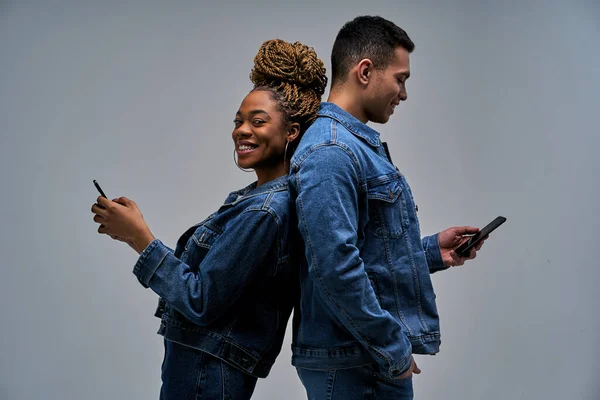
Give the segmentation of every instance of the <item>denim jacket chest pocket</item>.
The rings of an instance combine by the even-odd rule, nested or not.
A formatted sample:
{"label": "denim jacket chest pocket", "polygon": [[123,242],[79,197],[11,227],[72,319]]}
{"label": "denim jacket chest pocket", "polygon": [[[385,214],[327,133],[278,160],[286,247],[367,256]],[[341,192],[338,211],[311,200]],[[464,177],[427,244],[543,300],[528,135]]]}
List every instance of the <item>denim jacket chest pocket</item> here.
{"label": "denim jacket chest pocket", "polygon": [[404,190],[398,175],[384,175],[367,181],[367,195],[368,201],[369,219],[373,226],[375,236],[386,238],[400,238],[403,232],[403,220],[406,214],[404,209],[405,205],[403,200]]}
{"label": "denim jacket chest pocket", "polygon": [[[200,270],[200,265],[203,260],[219,236],[220,232],[203,223],[198,226],[190,228],[179,240],[185,241],[185,245],[179,259],[190,267],[191,272],[197,275]],[[197,329],[197,327],[174,308],[167,305],[162,305],[171,325],[175,324],[182,329]]]}
{"label": "denim jacket chest pocket", "polygon": [[194,273],[198,274],[200,264],[207,254],[215,242],[221,234],[220,230],[210,226],[211,225],[199,225],[187,241],[185,247],[184,251],[180,258],[182,262],[186,263]]}

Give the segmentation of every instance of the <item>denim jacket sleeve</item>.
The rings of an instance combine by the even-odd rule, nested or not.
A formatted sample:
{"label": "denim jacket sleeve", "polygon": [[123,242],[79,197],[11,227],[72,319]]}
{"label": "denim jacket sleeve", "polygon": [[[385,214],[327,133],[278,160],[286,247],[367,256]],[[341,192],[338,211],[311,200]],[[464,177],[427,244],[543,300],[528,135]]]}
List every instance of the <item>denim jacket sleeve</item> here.
{"label": "denim jacket sleeve", "polygon": [[206,326],[226,312],[229,308],[242,294],[246,286],[261,275],[266,273],[269,266],[277,262],[278,225],[273,216],[267,210],[245,210],[235,220],[215,242],[200,264],[198,273],[194,274],[188,265],[179,260],[163,243],[156,239],[142,252],[134,268],[133,272],[144,287],[149,287],[167,302],[171,306],[197,325]]}
{"label": "denim jacket sleeve", "polygon": [[410,367],[412,360],[412,350],[410,342],[397,321],[386,311],[381,308],[367,275],[358,246],[359,194],[361,182],[359,165],[352,153],[338,145],[325,145],[312,151],[298,166],[292,166],[291,181],[296,190],[296,207],[301,235],[304,240],[309,276],[321,298],[333,314],[370,353],[380,366],[383,373],[391,377],[399,375]]}
{"label": "denim jacket sleeve", "polygon": [[443,262],[440,248],[438,238],[438,234],[433,234],[435,235],[427,236],[422,238],[422,242],[426,257],[429,270],[430,273],[434,273],[449,268]]}

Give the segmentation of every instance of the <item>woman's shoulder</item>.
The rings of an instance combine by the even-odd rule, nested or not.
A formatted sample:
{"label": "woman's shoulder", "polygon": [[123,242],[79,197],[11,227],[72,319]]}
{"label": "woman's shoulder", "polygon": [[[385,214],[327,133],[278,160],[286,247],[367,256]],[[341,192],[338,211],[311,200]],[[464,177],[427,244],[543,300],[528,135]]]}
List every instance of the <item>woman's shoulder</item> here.
{"label": "woman's shoulder", "polygon": [[[286,178],[273,183],[259,192],[251,194],[239,205],[243,207],[243,212],[255,212],[259,213],[264,212],[271,214],[279,223],[288,219],[289,215],[293,210],[293,205],[291,202]],[[269,183],[263,184],[268,185]]]}
{"label": "woman's shoulder", "polygon": [[[288,189],[287,175],[265,183],[259,186],[252,184],[243,189],[231,193],[221,207],[218,213],[220,218],[226,220],[235,219],[240,215],[249,213],[258,217],[262,213],[266,212],[271,214],[275,217],[283,217],[289,213],[290,203],[290,197]],[[244,218],[250,217],[250,215],[245,215]]]}
{"label": "woman's shoulder", "polygon": [[274,212],[278,215],[287,214],[291,205],[289,192],[287,182],[284,184],[269,189],[248,199],[249,200],[248,208],[254,210],[261,210]]}

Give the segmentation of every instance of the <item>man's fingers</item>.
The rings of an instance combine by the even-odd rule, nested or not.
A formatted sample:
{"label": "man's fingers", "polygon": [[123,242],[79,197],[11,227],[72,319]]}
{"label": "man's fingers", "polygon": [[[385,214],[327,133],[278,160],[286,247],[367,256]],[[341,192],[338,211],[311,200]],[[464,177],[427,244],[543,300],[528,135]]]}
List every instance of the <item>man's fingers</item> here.
{"label": "man's fingers", "polygon": [[421,372],[420,368],[418,367],[416,362],[413,356],[413,362],[412,360],[413,367],[413,371],[411,371],[415,374],[420,374]]}
{"label": "man's fingers", "polygon": [[452,250],[450,253],[451,259],[450,263],[446,265],[453,266],[462,266],[464,263],[464,258],[457,255],[456,251]]}
{"label": "man's fingers", "polygon": [[477,245],[476,246],[476,250],[479,251],[483,245],[485,241],[489,238],[489,235],[486,235],[480,242],[479,241]]}
{"label": "man's fingers", "polygon": [[468,226],[463,226],[459,227],[455,227],[453,228],[456,234],[461,235],[471,235],[477,233],[480,229],[476,227]]}
{"label": "man's fingers", "polygon": [[468,256],[463,258],[465,260],[470,260],[475,258],[476,256],[477,251],[476,248],[471,248]]}
{"label": "man's fingers", "polygon": [[[415,370],[416,368],[418,371],[418,368],[414,359],[414,357],[411,361],[411,365],[410,365],[409,369],[402,374],[398,376],[395,376],[394,379],[405,379],[410,377]],[[420,369],[419,372],[420,374]]]}

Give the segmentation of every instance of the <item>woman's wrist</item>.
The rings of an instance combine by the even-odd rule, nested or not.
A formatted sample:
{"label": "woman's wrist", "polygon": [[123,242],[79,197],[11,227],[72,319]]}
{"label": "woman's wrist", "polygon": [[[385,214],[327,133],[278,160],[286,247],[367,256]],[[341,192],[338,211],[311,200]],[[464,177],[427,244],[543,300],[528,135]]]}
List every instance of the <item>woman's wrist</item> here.
{"label": "woman's wrist", "polygon": [[155,240],[155,238],[153,234],[152,234],[150,230],[147,230],[136,236],[136,237],[132,238],[132,243],[135,250],[138,254],[141,254],[147,246]]}

